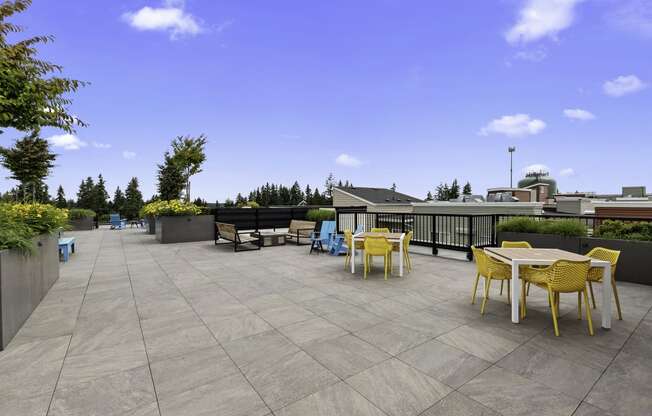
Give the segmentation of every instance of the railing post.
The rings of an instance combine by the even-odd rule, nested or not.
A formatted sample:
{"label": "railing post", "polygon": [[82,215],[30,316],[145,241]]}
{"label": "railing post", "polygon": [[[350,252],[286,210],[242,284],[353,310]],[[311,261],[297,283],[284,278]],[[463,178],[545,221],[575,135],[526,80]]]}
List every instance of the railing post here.
{"label": "railing post", "polygon": [[257,232],[259,229],[259,209],[257,208],[255,208],[255,226]]}
{"label": "railing post", "polygon": [[497,242],[496,227],[498,219],[498,215],[494,214],[493,216],[492,214],[491,241],[491,245],[493,246],[497,246]]}
{"label": "railing post", "polygon": [[405,233],[405,213],[401,214],[401,233]]}
{"label": "railing post", "polygon": [[474,244],[474,238],[473,240],[474,232],[473,221],[473,217],[472,215],[468,215],[468,239],[467,250],[468,248],[467,258],[470,262],[471,261],[473,257],[472,256],[471,246],[475,245]]}
{"label": "railing post", "polygon": [[431,215],[432,223],[431,227],[432,229],[432,252],[433,256],[438,254],[437,245],[437,232],[436,221],[436,217],[433,213],[433,215]]}
{"label": "railing post", "polygon": [[355,232],[357,230],[358,226],[358,213],[354,211],[353,213],[354,217],[354,227],[352,231]]}

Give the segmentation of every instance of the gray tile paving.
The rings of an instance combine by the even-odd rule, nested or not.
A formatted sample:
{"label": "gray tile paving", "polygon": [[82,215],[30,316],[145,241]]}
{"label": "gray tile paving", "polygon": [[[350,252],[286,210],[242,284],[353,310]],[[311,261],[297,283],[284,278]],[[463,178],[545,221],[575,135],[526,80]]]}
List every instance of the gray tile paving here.
{"label": "gray tile paving", "polygon": [[[236,255],[209,242],[161,245],[140,230],[77,232],[78,250],[60,269],[60,278],[5,351],[0,351],[0,415],[114,415],[137,416],[186,415],[408,415],[575,415],[580,416],[649,415],[652,393],[652,347],[652,288],[619,282],[625,321],[614,320],[611,331],[597,329],[594,337],[587,336],[586,321],[576,320],[574,298],[562,296],[561,337],[553,337],[549,310],[543,291],[534,291],[529,299],[528,316],[519,326],[510,323],[509,308],[494,286],[485,317],[479,315],[479,304],[469,304],[475,266],[469,262],[415,254],[413,272],[384,281],[381,273],[372,273],[366,281],[345,271],[342,258],[306,255],[307,247],[287,246]],[[594,322],[600,323],[600,308],[593,311]]]}

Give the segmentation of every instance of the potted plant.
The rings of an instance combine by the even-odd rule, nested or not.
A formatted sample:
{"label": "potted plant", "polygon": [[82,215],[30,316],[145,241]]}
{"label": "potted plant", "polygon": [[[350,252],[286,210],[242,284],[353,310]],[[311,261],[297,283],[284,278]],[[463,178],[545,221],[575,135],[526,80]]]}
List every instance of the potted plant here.
{"label": "potted plant", "polygon": [[76,231],[87,230],[93,230],[95,227],[95,218],[96,214],[93,210],[87,209],[77,208],[73,208],[68,211],[69,224],[72,230]]}
{"label": "potted plant", "polygon": [[8,344],[59,277],[58,231],[69,223],[67,210],[44,204],[0,204],[0,350]]}
{"label": "potted plant", "polygon": [[580,238],[587,236],[587,229],[584,224],[575,220],[567,219],[562,219],[538,220],[530,218],[513,218],[506,221],[499,223],[497,227],[497,242],[499,246],[504,241],[528,241],[533,247],[542,248],[556,248],[577,253],[580,251]]}
{"label": "potted plant", "polygon": [[173,243],[214,240],[215,235],[214,217],[211,215],[203,215],[204,209],[194,204],[178,200],[170,201],[158,201],[153,213],[156,217],[156,239],[162,243]]}
{"label": "potted plant", "polygon": [[147,229],[147,233],[153,235],[156,233],[155,229],[156,221],[156,217],[159,207],[161,201],[154,201],[156,202],[149,203],[143,206],[140,211],[140,217],[146,219],[148,225]]}

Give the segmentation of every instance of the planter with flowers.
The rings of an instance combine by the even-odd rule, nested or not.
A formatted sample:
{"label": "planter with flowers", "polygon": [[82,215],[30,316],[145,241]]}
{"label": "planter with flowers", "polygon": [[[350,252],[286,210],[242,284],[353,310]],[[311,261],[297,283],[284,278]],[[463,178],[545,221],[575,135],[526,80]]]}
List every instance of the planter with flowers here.
{"label": "planter with flowers", "polygon": [[162,201],[155,201],[147,204],[142,207],[139,214],[141,218],[145,218],[147,222],[147,226],[146,230],[148,234],[154,235],[156,232],[156,216],[160,205]]}
{"label": "planter with flowers", "polygon": [[214,227],[214,217],[211,215],[204,215],[204,209],[194,204],[176,200],[170,201],[159,201],[152,214],[156,216],[156,239],[162,243],[173,243],[203,241],[213,240],[215,235]]}
{"label": "planter with flowers", "polygon": [[8,344],[59,277],[58,231],[69,223],[67,210],[59,209],[47,204],[0,204],[0,351]]}

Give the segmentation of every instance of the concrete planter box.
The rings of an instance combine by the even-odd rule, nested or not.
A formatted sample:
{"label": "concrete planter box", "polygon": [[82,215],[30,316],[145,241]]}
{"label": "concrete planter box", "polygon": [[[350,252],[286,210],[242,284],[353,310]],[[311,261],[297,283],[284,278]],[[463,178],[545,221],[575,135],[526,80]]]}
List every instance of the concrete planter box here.
{"label": "concrete planter box", "polygon": [[499,247],[502,243],[502,241],[526,241],[536,248],[555,248],[576,253],[580,253],[580,237],[569,237],[558,235],[548,234],[526,233],[504,232],[497,232],[497,243]]}
{"label": "concrete planter box", "polygon": [[527,241],[535,248],[556,248],[580,254],[585,254],[595,247],[602,247],[621,251],[616,274],[616,280],[648,285],[652,285],[652,242],[595,238],[591,237],[567,237],[556,235],[525,233],[499,232],[496,237],[499,247],[503,241]]}
{"label": "concrete planter box", "polygon": [[214,215],[198,215],[196,216],[165,216],[157,217],[156,222],[156,239],[162,243],[177,243],[214,240],[215,234]]}
{"label": "concrete planter box", "polygon": [[58,239],[56,235],[43,235],[33,238],[37,248],[32,255],[26,255],[16,250],[0,250],[0,350],[4,349],[13,338],[59,277],[59,266]]}
{"label": "concrete planter box", "polygon": [[75,219],[69,221],[70,225],[72,226],[72,230],[75,231],[93,230],[95,227],[94,218],[90,217],[85,218]]}
{"label": "concrete planter box", "polygon": [[152,235],[156,234],[156,217],[152,216],[148,216],[146,217],[147,223],[147,233]]}

